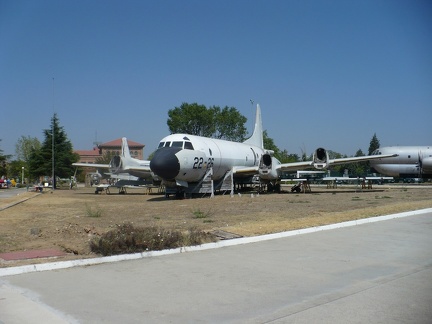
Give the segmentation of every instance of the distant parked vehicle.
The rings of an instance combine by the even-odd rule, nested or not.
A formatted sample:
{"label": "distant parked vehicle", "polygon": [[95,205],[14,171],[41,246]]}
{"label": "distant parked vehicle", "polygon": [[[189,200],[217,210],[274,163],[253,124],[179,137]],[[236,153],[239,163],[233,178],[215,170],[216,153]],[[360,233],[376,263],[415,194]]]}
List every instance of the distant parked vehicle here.
{"label": "distant parked vehicle", "polygon": [[1,178],[0,181],[0,189],[6,189],[10,187],[11,185],[11,181],[8,179]]}

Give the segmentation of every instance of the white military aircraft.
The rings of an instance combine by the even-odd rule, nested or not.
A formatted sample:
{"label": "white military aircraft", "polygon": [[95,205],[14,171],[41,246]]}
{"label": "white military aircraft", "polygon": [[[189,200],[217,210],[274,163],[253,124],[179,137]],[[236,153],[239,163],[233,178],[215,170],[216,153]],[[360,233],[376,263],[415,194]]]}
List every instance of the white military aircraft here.
{"label": "white military aircraft", "polygon": [[392,146],[390,147],[384,147],[376,150],[371,154],[378,156],[392,154],[397,154],[396,157],[371,160],[370,164],[373,169],[382,174],[395,177],[410,178],[432,178],[432,146]]}
{"label": "white military aircraft", "polygon": [[113,157],[112,158],[109,164],[81,163],[73,163],[72,166],[83,167],[93,167],[97,169],[108,169],[110,174],[113,178],[122,179],[128,179],[124,175],[128,175],[138,178],[134,180],[138,183],[156,183],[161,181],[154,174],[150,169],[150,160],[142,160],[131,157],[129,148],[126,137],[122,137],[122,150],[121,154]]}
{"label": "white military aircraft", "polygon": [[335,159],[330,159],[327,152],[324,148],[318,148],[313,155],[312,161],[288,163],[282,163],[273,156],[273,151],[265,149],[263,143],[263,130],[260,106],[257,104],[255,127],[252,136],[243,143],[222,140],[186,134],[172,134],[162,139],[150,163],[150,169],[163,180],[167,190],[175,188],[179,192],[194,193],[205,178],[209,177],[215,182],[214,189],[219,189],[225,179],[230,176],[237,183],[251,183],[253,176],[257,174],[262,182],[271,183],[279,179],[282,171],[288,171],[314,168],[319,170],[326,169],[333,165],[350,163],[370,160],[380,158],[397,156],[393,154],[356,157]]}

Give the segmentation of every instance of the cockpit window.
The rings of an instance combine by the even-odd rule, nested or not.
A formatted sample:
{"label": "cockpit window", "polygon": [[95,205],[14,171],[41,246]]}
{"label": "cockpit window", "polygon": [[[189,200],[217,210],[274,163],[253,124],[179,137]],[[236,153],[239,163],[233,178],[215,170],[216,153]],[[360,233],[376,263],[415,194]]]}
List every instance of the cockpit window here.
{"label": "cockpit window", "polygon": [[172,147],[176,147],[183,148],[183,141],[176,141],[172,142],[171,148]]}
{"label": "cockpit window", "polygon": [[187,149],[194,150],[193,146],[191,142],[187,142],[186,140],[184,147],[184,149]]}
{"label": "cockpit window", "polygon": [[174,141],[172,142],[168,141],[166,142],[160,142],[158,148],[158,149],[164,147],[176,147],[181,148],[194,150],[192,143],[190,142],[178,141]]}

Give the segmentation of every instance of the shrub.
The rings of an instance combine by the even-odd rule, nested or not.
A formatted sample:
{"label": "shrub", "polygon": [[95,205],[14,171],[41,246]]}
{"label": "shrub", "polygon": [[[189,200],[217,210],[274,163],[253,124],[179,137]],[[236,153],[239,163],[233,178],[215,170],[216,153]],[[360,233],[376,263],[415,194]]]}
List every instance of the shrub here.
{"label": "shrub", "polygon": [[179,246],[188,246],[199,245],[205,243],[212,242],[216,241],[216,237],[213,235],[209,233],[201,231],[194,227],[191,227],[187,232],[183,233],[182,234],[182,244]]}
{"label": "shrub", "polygon": [[99,238],[94,238],[90,243],[90,251],[107,256],[126,253],[132,253],[157,250],[176,248],[184,246],[197,245],[207,242],[215,241],[215,236],[196,229],[191,229],[184,233],[179,231],[163,229],[154,226],[148,227],[135,227],[129,223],[118,225],[117,228],[104,234]]}
{"label": "shrub", "polygon": [[102,213],[101,209],[99,207],[95,207],[94,211],[92,208],[92,207],[87,204],[85,205],[86,209],[86,213],[88,217],[101,217]]}
{"label": "shrub", "polygon": [[199,209],[195,209],[197,210],[192,211],[192,213],[196,219],[201,219],[211,217],[213,213],[211,212],[213,211],[209,210],[206,212],[205,212],[198,208]]}

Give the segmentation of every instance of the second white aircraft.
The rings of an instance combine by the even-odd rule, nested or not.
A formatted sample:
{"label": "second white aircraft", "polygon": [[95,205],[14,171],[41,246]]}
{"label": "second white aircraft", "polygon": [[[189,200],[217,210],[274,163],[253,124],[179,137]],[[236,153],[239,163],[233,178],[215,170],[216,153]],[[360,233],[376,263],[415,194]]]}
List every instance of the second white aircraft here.
{"label": "second white aircraft", "polygon": [[391,146],[377,149],[372,154],[377,156],[392,154],[396,154],[397,156],[392,158],[376,159],[371,162],[371,167],[375,169],[379,173],[394,177],[411,178],[432,178],[432,146]]}

